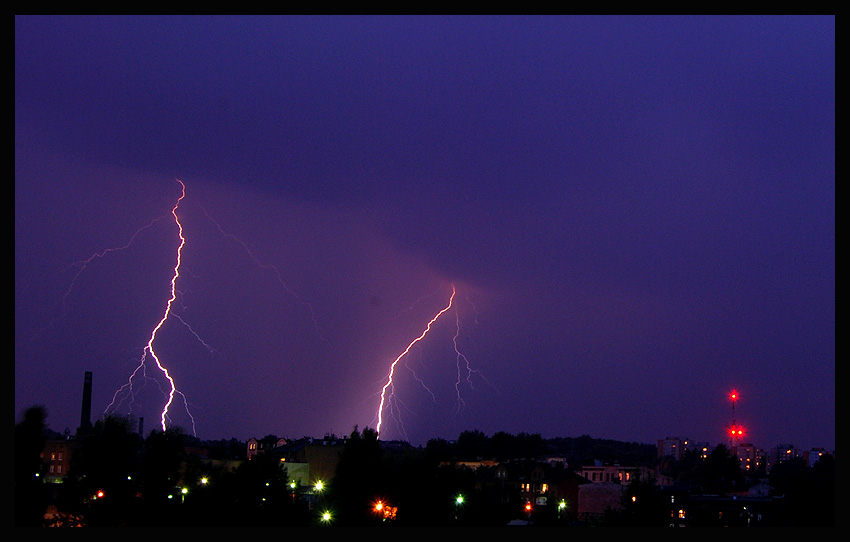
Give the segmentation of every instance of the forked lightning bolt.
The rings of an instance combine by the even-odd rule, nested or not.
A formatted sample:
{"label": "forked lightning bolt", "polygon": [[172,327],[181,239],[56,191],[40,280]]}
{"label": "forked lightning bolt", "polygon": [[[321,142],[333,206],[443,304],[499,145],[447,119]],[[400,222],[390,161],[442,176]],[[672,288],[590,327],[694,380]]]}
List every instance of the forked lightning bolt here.
{"label": "forked lightning bolt", "polygon": [[383,420],[383,413],[386,402],[388,398],[388,389],[390,397],[392,394],[393,381],[395,369],[398,363],[410,350],[414,345],[425,337],[431,329],[431,327],[441,316],[452,308],[456,290],[452,284],[452,293],[447,306],[438,312],[428,323],[424,331],[408,345],[400,355],[391,363],[386,382],[381,391],[379,408],[378,406],[376,431],[379,437]]}
{"label": "forked lightning bolt", "polygon": [[185,396],[179,392],[173,379],[168,370],[161,362],[154,349],[154,343],[158,333],[168,319],[172,306],[177,296],[176,283],[180,275],[180,270],[183,248],[186,242],[183,233],[183,227],[177,214],[177,210],[181,201],[185,198],[186,188],[184,183],[178,179],[182,190],[181,195],[172,209],[171,213],[178,228],[178,235],[180,242],[177,251],[176,261],[171,282],[171,295],[167,302],[163,315],[151,332],[150,337],[144,349],[139,364],[130,377],[127,383],[118,390],[113,397],[112,403],[107,407],[107,412],[111,408],[119,394],[126,389],[132,390],[134,378],[141,372],[145,376],[148,354],[152,358],[157,368],[164,376],[168,383],[170,388],[167,393],[167,400],[160,414],[162,431],[167,430],[168,412],[174,400],[175,395],[179,394],[183,398],[187,413],[191,419],[194,429],[194,419],[189,411]]}

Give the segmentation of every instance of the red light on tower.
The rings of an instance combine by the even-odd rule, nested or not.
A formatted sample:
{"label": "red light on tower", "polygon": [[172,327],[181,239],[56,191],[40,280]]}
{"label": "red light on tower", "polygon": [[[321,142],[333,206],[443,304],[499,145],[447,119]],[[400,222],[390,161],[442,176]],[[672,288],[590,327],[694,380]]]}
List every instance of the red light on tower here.
{"label": "red light on tower", "polygon": [[745,431],[743,426],[737,423],[735,411],[738,399],[739,399],[739,393],[733,388],[729,394],[729,397],[732,403],[732,422],[728,429],[728,433],[730,437],[730,444],[734,446],[741,442],[745,435]]}

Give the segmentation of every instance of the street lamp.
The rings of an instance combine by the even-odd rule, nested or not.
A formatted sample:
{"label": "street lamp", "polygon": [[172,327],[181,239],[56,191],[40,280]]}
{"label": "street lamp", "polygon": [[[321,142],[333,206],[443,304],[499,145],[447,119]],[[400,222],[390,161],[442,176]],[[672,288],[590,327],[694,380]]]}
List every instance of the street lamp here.
{"label": "street lamp", "polygon": [[459,508],[464,504],[464,497],[462,494],[458,494],[455,499],[455,508],[454,521],[458,521]]}

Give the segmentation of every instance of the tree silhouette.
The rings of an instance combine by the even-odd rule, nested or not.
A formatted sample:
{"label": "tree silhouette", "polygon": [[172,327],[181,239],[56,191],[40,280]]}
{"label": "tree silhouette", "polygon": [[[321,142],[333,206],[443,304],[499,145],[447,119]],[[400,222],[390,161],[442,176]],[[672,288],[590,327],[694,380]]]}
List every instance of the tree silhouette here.
{"label": "tree silhouette", "polygon": [[136,495],[139,489],[140,439],[133,430],[131,422],[125,417],[109,416],[96,422],[86,436],[80,439],[71,459],[69,478],[63,488],[65,502],[70,499],[84,506],[73,511],[85,515],[87,525],[123,525],[133,521],[131,516],[136,510]]}
{"label": "tree silhouette", "polygon": [[356,426],[345,444],[329,489],[329,497],[335,508],[336,523],[343,525],[366,525],[376,521],[372,512],[373,501],[381,498],[385,490],[385,483],[384,473],[381,468],[382,453],[377,436],[377,432],[367,427],[360,433]]}
{"label": "tree silhouette", "polygon": [[776,519],[786,525],[799,526],[835,526],[836,516],[836,495],[837,489],[835,471],[835,459],[831,454],[825,454],[812,466],[807,466],[804,460],[798,457],[778,463],[771,470],[769,479],[774,492],[780,499],[780,517]]}
{"label": "tree silhouette", "polygon": [[40,478],[43,473],[43,464],[40,456],[45,444],[45,436],[47,412],[44,406],[37,406],[27,409],[23,416],[23,420],[14,427],[14,518],[16,526],[38,526],[42,524],[47,502],[47,496]]}

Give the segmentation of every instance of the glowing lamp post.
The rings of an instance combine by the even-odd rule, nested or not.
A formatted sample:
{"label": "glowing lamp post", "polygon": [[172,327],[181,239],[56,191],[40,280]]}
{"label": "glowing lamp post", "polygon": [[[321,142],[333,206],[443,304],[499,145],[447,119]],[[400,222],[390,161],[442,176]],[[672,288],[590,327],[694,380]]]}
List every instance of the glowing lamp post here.
{"label": "glowing lamp post", "polygon": [[455,499],[455,515],[454,517],[455,521],[458,521],[458,516],[460,507],[464,504],[465,500],[464,496],[462,494],[458,494]]}

